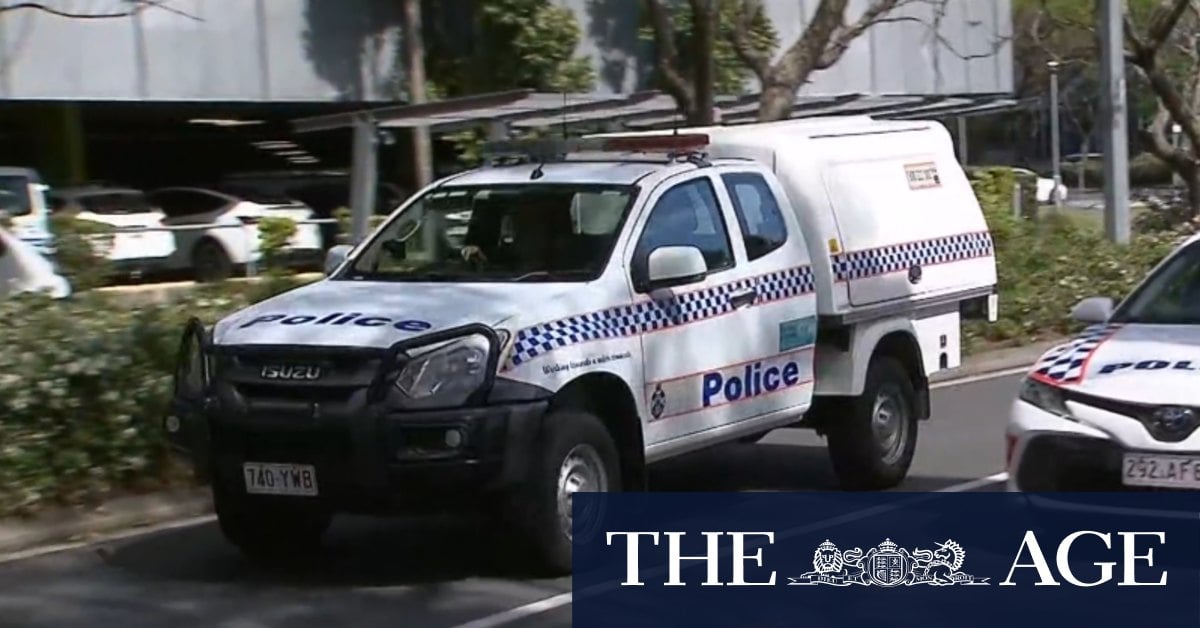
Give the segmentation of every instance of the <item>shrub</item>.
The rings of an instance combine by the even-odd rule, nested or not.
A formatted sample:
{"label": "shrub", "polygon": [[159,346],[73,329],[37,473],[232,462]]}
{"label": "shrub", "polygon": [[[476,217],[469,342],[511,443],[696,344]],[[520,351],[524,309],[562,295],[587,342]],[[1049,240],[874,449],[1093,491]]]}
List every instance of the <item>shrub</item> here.
{"label": "shrub", "polygon": [[294,220],[284,217],[267,217],[260,220],[258,224],[260,236],[260,247],[264,269],[269,272],[278,272],[282,266],[282,257],[285,248],[297,232],[297,224]]}
{"label": "shrub", "polygon": [[51,215],[50,229],[55,239],[55,248],[54,259],[60,273],[68,279],[74,291],[79,292],[107,285],[114,275],[115,266],[107,257],[106,252],[112,244],[113,227],[100,223],[79,219],[66,214]]}
{"label": "shrub", "polygon": [[49,504],[74,504],[94,501],[114,491],[156,487],[172,479],[172,458],[162,436],[161,422],[170,401],[172,372],[185,320],[194,315],[209,325],[241,307],[301,284],[294,278],[276,278],[262,282],[207,285],[177,302],[131,309],[117,298],[90,292],[59,301],[36,295],[19,295],[0,302],[0,363],[0,516],[28,512]]}
{"label": "shrub", "polygon": [[1081,228],[1064,216],[1049,214],[1036,220],[1016,219],[1011,215],[1011,189],[1004,174],[993,170],[974,173],[973,181],[996,245],[1000,310],[998,323],[974,322],[966,326],[964,341],[969,350],[977,350],[982,344],[1019,345],[1077,331],[1082,326],[1070,318],[1070,310],[1080,299],[1090,296],[1124,297],[1157,262],[1161,260],[1189,231],[1183,230],[1137,234],[1128,247],[1109,242],[1099,231]]}
{"label": "shrub", "polygon": [[[1131,185],[1147,187],[1169,185],[1172,181],[1173,173],[1166,163],[1150,153],[1141,153],[1131,158],[1129,165],[1129,181]],[[1103,188],[1105,181],[1102,159],[1088,159],[1085,168],[1082,161],[1062,165],[1062,175],[1064,184],[1073,187],[1077,185],[1080,169],[1083,169],[1084,185],[1089,188]]]}

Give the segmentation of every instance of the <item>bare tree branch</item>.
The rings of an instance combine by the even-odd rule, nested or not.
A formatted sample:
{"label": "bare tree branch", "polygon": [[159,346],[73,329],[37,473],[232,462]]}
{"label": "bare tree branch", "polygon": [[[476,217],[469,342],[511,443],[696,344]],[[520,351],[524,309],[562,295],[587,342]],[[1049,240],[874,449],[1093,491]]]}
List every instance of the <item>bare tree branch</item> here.
{"label": "bare tree branch", "polygon": [[1149,25],[1147,29],[1147,45],[1155,51],[1161,48],[1174,30],[1176,26],[1191,3],[1190,0],[1163,0],[1151,16]]}
{"label": "bare tree branch", "polygon": [[885,19],[884,16],[896,9],[914,0],[877,0],[869,6],[853,25],[841,25],[832,36],[830,42],[817,62],[815,69],[826,69],[832,66],[841,58],[852,43],[868,29]]}
{"label": "bare tree branch", "polygon": [[1192,158],[1184,151],[1173,146],[1167,138],[1166,129],[1171,120],[1171,114],[1161,103],[1153,120],[1147,127],[1141,131],[1140,135],[1146,142],[1151,153],[1168,164],[1176,171],[1186,169],[1192,166]]}
{"label": "bare tree branch", "polygon": [[770,59],[769,55],[755,49],[751,40],[751,32],[754,22],[762,15],[763,7],[760,0],[742,0],[731,33],[731,42],[733,49],[739,60],[753,72],[760,82],[764,82],[770,68]]}
{"label": "bare tree branch", "polygon": [[166,0],[130,0],[131,8],[123,11],[102,13],[78,13],[56,9],[40,2],[20,2],[10,5],[0,6],[0,14],[20,10],[31,10],[71,19],[89,20],[98,19],[109,19],[129,17],[151,8],[156,8],[197,21],[204,21],[199,17],[166,5]]}
{"label": "bare tree branch", "polygon": [[650,17],[656,51],[656,67],[664,83],[665,90],[671,95],[685,112],[690,112],[695,109],[696,94],[695,88],[684,76],[680,69],[679,56],[674,39],[674,30],[669,10],[661,0],[643,0],[643,4]]}

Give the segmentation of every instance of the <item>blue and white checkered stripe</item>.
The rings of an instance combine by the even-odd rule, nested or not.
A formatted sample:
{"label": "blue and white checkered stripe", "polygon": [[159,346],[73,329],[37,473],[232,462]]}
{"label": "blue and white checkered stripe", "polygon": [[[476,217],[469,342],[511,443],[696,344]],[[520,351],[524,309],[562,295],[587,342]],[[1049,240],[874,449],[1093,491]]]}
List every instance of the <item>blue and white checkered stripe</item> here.
{"label": "blue and white checkered stripe", "polygon": [[759,303],[778,301],[812,293],[816,290],[811,266],[803,266],[740,280],[704,289],[677,295],[675,299],[661,303],[650,300],[615,307],[587,314],[573,316],[532,326],[518,331],[505,368],[512,368],[558,349],[591,341],[651,333],[715,317],[732,312],[729,296],[755,286],[759,293]]}
{"label": "blue and white checkered stripe", "polygon": [[833,269],[836,281],[847,281],[906,271],[914,265],[927,266],[992,256],[994,247],[990,233],[985,231],[952,235],[923,241],[898,244],[867,250],[847,252],[833,256]]}
{"label": "blue and white checkered stripe", "polygon": [[1121,325],[1109,324],[1089,326],[1079,335],[1070,341],[1051,350],[1035,365],[1033,373],[1040,378],[1060,383],[1071,383],[1081,381],[1088,358],[1102,343],[1120,329]]}

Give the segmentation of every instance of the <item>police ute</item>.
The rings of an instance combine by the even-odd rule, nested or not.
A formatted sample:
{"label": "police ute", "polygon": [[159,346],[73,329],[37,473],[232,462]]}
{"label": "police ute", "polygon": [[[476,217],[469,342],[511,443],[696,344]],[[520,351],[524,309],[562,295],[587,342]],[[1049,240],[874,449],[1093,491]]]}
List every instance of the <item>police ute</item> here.
{"label": "police ute", "polygon": [[438,180],[409,199],[358,245],[330,250],[323,279],[240,310],[208,328],[194,319],[184,334],[173,409],[164,424],[171,439],[211,484],[220,526],[229,541],[256,557],[316,548],[333,515],[480,512],[556,571],[570,570],[573,493],[646,490],[648,464],[724,443],[755,440],[776,428],[810,428],[827,437],[833,471],[846,490],[883,490],[903,481],[913,461],[919,422],[930,417],[929,374],[960,365],[960,326],[965,318],[995,319],[998,305],[993,243],[983,214],[943,125],[849,117],[681,130],[673,134],[494,142],[482,167]]}
{"label": "police ute", "polygon": [[1109,297],[1091,297],[1078,302],[1071,314],[1075,320],[1089,325],[1075,337],[1047,351],[1028,371],[1012,404],[1006,439],[1008,490],[1022,492],[1063,492],[1192,491],[1200,489],[1200,372],[1200,236],[1192,236],[1173,251],[1119,304]]}

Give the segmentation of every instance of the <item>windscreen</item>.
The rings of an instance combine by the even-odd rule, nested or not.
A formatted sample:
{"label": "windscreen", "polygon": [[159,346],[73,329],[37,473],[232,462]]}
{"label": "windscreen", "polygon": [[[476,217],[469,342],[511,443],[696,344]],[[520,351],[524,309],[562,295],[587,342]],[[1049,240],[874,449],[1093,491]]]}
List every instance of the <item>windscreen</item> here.
{"label": "windscreen", "polygon": [[28,186],[30,182],[27,178],[18,176],[0,176],[0,209],[12,216],[21,216],[29,214],[32,210],[30,202]]}
{"label": "windscreen", "polygon": [[1168,324],[1179,325],[1200,325],[1200,242],[1185,247],[1155,272],[1137,292],[1110,318],[1113,323]]}
{"label": "windscreen", "polygon": [[587,281],[599,276],[607,264],[634,196],[634,188],[627,186],[594,186],[550,184],[509,185],[438,188],[427,193],[386,224],[340,278],[403,281]]}

